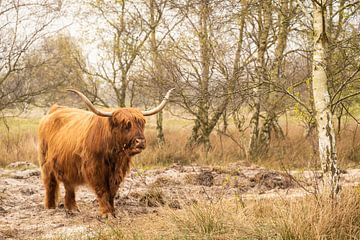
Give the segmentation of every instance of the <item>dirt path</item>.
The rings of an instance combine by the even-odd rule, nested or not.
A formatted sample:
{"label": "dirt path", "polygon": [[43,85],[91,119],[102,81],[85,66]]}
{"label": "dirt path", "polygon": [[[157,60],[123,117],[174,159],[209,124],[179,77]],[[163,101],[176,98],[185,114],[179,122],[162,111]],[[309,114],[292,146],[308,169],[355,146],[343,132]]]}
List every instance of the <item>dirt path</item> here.
{"label": "dirt path", "polygon": [[[201,201],[214,201],[218,199],[240,197],[246,199],[256,198],[291,197],[303,196],[306,192],[286,174],[267,170],[254,166],[244,166],[240,164],[234,164],[225,168],[216,168],[193,166],[181,166],[175,165],[169,168],[143,171],[133,169],[122,185],[116,198],[116,205],[118,218],[111,220],[115,223],[120,223],[123,219],[157,212],[163,205],[175,209],[179,209],[188,204],[192,204]],[[85,232],[100,228],[105,225],[97,219],[97,204],[94,194],[85,186],[77,190],[77,202],[82,212],[72,216],[66,216],[64,209],[60,208],[53,210],[45,210],[42,203],[43,197],[43,189],[40,179],[40,173],[37,167],[28,163],[21,162],[9,165],[6,169],[0,169],[0,239],[17,239],[52,238],[56,236],[68,236],[75,233]],[[344,185],[353,185],[360,186],[360,168],[345,171],[341,178]],[[309,187],[308,181],[315,175],[310,172],[292,172],[292,175],[296,175],[302,179],[302,186]]]}

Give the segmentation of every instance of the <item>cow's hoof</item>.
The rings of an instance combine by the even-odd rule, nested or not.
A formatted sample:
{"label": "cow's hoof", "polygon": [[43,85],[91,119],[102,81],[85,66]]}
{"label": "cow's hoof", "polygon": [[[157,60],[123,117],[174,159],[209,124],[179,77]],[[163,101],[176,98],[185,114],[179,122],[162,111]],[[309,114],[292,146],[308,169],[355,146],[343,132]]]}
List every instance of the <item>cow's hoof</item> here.
{"label": "cow's hoof", "polygon": [[106,213],[101,213],[103,214],[98,214],[96,218],[97,218],[98,221],[103,222],[107,220],[108,218],[108,214]]}
{"label": "cow's hoof", "polygon": [[71,217],[75,216],[75,215],[74,211],[67,209],[65,209],[66,218],[67,217]]}
{"label": "cow's hoof", "polygon": [[76,212],[81,213],[81,211],[78,206],[74,206],[74,208],[73,208]]}
{"label": "cow's hoof", "polygon": [[65,211],[69,211],[71,212],[72,210],[74,215],[74,212],[79,213],[81,212],[78,206],[76,204],[74,205],[64,205]]}
{"label": "cow's hoof", "polygon": [[116,217],[115,213],[102,213],[98,215],[97,214],[97,219],[101,222],[103,222],[112,219],[110,218],[114,219],[116,218]]}

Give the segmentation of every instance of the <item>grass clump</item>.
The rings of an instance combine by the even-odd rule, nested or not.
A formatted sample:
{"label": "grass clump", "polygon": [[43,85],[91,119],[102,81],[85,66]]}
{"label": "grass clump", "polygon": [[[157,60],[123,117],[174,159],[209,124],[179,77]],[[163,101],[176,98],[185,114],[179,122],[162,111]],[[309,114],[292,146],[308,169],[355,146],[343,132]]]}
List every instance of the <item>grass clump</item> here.
{"label": "grass clump", "polygon": [[12,118],[5,121],[3,121],[0,125],[0,166],[5,166],[12,162],[25,161],[37,164],[37,141],[36,132],[38,121],[31,119]]}
{"label": "grass clump", "polygon": [[229,228],[227,220],[225,216],[224,211],[220,211],[219,208],[221,206],[213,205],[196,205],[186,208],[186,215],[181,215],[173,214],[173,220],[177,228],[181,232],[186,236],[192,237],[199,236],[208,239],[217,236],[221,235],[227,232]]}
{"label": "grass clump", "polygon": [[335,240],[360,239],[360,200],[359,189],[344,190],[336,204],[323,197],[306,196],[294,199],[256,199],[224,201],[215,203],[203,202],[187,206],[179,210],[173,210],[165,207],[157,213],[134,217],[130,219],[124,219],[120,225],[113,226],[105,232],[100,232],[89,239],[99,240],[112,239],[175,239],[179,240],[186,239],[208,239],[212,240],[219,239],[227,240],[234,239],[242,239],[311,240]]}
{"label": "grass clump", "polygon": [[316,199],[308,197],[297,201],[288,201],[285,206],[281,206],[277,205],[274,209],[274,219],[270,221],[270,225],[275,231],[280,239],[307,239],[311,240],[326,239],[360,239],[360,194],[355,190],[346,190],[341,195],[337,202],[335,203],[325,198]]}

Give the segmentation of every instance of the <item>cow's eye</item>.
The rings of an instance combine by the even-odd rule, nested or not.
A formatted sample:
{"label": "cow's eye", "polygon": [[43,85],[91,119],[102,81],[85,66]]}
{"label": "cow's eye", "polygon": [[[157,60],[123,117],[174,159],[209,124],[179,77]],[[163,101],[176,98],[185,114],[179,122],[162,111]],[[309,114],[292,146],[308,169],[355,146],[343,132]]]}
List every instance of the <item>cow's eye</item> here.
{"label": "cow's eye", "polygon": [[130,130],[132,126],[131,122],[128,122],[126,125],[126,130]]}

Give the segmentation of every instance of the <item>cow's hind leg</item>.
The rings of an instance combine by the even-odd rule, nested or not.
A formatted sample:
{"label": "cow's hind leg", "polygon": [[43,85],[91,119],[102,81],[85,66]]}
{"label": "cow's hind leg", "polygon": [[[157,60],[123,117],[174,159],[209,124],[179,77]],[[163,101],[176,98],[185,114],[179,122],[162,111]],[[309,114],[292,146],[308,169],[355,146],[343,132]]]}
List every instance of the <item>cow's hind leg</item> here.
{"label": "cow's hind leg", "polygon": [[59,196],[59,184],[53,172],[52,166],[50,161],[47,161],[47,144],[43,141],[39,140],[38,154],[38,158],[39,164],[41,168],[41,173],[43,182],[45,189],[45,195],[44,202],[45,208],[54,208],[56,207],[56,203]]}
{"label": "cow's hind leg", "polygon": [[48,174],[47,173],[43,174],[43,180],[45,188],[45,208],[49,208],[48,209],[57,207],[56,206],[56,204],[59,194],[59,184],[56,178],[52,172]]}

